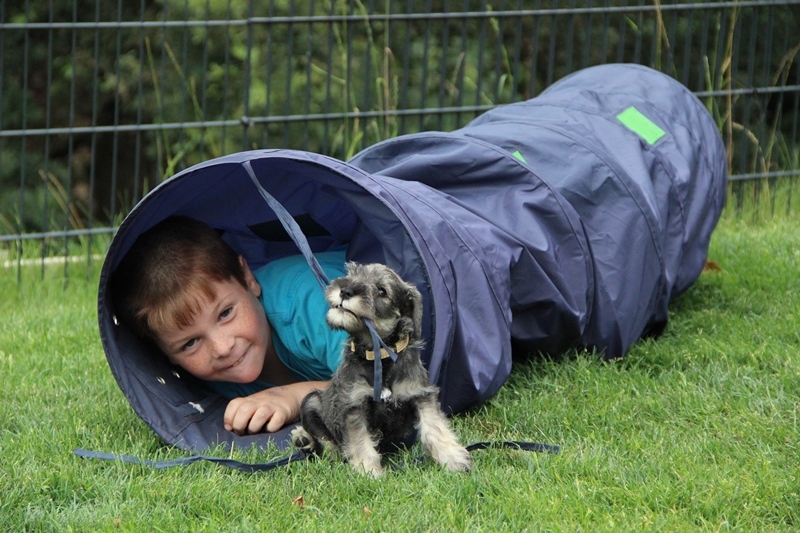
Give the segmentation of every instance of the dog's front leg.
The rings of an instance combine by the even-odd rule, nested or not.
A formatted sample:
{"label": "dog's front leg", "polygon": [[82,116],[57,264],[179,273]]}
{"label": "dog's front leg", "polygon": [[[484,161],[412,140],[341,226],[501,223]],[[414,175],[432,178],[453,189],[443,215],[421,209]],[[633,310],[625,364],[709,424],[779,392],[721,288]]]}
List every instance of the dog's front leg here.
{"label": "dog's front leg", "polygon": [[471,460],[468,452],[459,442],[457,437],[452,430],[446,417],[439,408],[434,397],[421,397],[418,403],[418,422],[417,426],[423,446],[436,462],[444,466],[448,471],[464,471],[469,472],[471,468]]}
{"label": "dog's front leg", "polygon": [[322,408],[322,399],[320,391],[313,391],[306,396],[301,404],[301,426],[296,427],[290,434],[290,439],[294,446],[310,453],[321,455],[324,449],[323,441],[330,442],[332,449],[336,447],[329,430],[325,423],[321,414]]}
{"label": "dog's front leg", "polygon": [[345,431],[342,451],[345,457],[355,470],[367,473],[377,478],[383,474],[383,469],[381,465],[381,457],[377,450],[377,442],[375,438],[370,432],[367,425],[365,413],[360,409],[354,409],[347,414]]}

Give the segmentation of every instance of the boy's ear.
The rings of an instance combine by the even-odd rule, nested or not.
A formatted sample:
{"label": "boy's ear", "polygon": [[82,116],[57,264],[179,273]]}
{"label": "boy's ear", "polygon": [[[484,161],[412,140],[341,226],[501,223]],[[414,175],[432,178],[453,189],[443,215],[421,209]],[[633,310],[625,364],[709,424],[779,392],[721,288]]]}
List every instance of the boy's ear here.
{"label": "boy's ear", "polygon": [[246,261],[243,256],[239,256],[239,261],[243,271],[246,284],[248,290],[250,290],[258,298],[261,294],[261,286],[255,278]]}

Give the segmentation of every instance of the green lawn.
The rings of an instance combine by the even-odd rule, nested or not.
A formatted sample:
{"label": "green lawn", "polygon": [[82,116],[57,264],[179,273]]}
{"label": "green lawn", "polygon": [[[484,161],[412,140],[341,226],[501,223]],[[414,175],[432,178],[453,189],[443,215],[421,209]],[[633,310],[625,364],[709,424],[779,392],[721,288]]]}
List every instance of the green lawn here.
{"label": "green lawn", "polygon": [[[562,445],[559,456],[503,450],[475,451],[472,474],[448,474],[429,462],[395,471],[378,481],[355,474],[346,465],[321,461],[300,463],[268,473],[248,475],[206,463],[160,471],[114,462],[84,460],[71,455],[76,446],[158,459],[185,456],[184,452],[164,446],[133,412],[110,375],[96,330],[96,262],[89,271],[72,264],[66,289],[59,266],[42,279],[40,268],[27,269],[18,285],[14,271],[0,273],[0,531],[140,531],[496,531],[698,531],[788,531],[800,529],[800,293],[800,233],[796,220],[744,224],[727,215],[714,237],[710,256],[722,269],[703,274],[694,287],[671,305],[671,322],[661,340],[639,342],[625,360],[607,364],[590,355],[569,354],[562,360],[521,362],[500,394],[484,405],[453,420],[457,432],[465,442],[500,439],[532,440]],[[236,458],[257,462],[284,455],[277,450],[267,454],[235,452]]]}

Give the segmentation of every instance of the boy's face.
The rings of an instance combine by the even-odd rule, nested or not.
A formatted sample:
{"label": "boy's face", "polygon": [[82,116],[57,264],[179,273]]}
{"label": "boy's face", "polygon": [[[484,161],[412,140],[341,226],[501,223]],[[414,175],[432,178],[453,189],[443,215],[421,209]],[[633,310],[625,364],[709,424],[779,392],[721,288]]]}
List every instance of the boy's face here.
{"label": "boy's face", "polygon": [[172,363],[181,367],[193,375],[204,380],[249,383],[257,379],[262,372],[267,351],[271,346],[271,329],[260,301],[261,288],[244,261],[240,258],[245,270],[246,288],[234,279],[215,283],[216,298],[206,301],[194,316],[192,323],[187,327],[170,327],[158,332],[156,342]]}

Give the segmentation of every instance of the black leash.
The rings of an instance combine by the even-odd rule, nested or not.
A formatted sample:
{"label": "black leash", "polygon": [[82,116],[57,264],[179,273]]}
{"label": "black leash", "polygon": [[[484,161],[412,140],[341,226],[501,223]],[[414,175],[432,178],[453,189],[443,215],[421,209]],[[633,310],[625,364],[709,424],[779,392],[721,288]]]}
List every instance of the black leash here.
{"label": "black leash", "polygon": [[[120,461],[124,463],[156,469],[163,469],[181,466],[185,466],[201,461],[212,462],[239,471],[247,473],[265,472],[300,461],[314,459],[316,455],[299,449],[287,456],[271,461],[263,463],[246,463],[233,459],[199,455],[181,458],[157,461],[148,460],[122,454],[116,454],[91,451],[76,447],[74,454],[82,458],[112,461]],[[560,446],[532,442],[518,441],[487,441],[474,443],[466,446],[467,451],[482,450],[492,448],[508,448],[523,451],[553,454],[559,454]],[[423,462],[425,456],[418,456],[412,461],[418,464]]]}
{"label": "black leash", "polygon": [[560,453],[560,446],[526,441],[486,441],[471,444],[466,447],[467,451],[482,450],[492,448],[509,448],[524,451],[543,453],[556,454]]}
{"label": "black leash", "polygon": [[313,455],[302,450],[298,450],[287,456],[265,463],[246,463],[231,459],[198,455],[182,458],[158,461],[143,459],[127,455],[91,451],[76,447],[74,454],[83,458],[125,462],[124,463],[149,467],[155,469],[162,469],[188,465],[200,461],[206,461],[214,463],[247,473],[264,472],[299,461],[310,459]]}
{"label": "black leash", "polygon": [[[329,279],[313,254],[306,238],[298,224],[281,203],[268,192],[264,188],[259,182],[249,161],[244,161],[243,166],[262,197],[273,211],[308,263],[318,282],[323,292],[330,283]],[[380,354],[381,348],[386,349],[393,361],[397,360],[397,356],[385,343],[376,332],[370,320],[364,320],[373,341],[373,349],[376,354]],[[380,357],[376,356],[374,362],[373,393],[373,400],[377,402],[381,400],[382,380],[382,362]]]}

